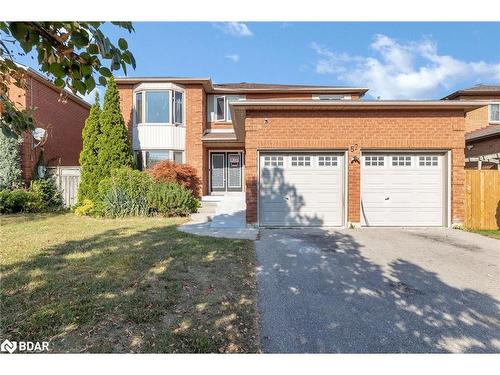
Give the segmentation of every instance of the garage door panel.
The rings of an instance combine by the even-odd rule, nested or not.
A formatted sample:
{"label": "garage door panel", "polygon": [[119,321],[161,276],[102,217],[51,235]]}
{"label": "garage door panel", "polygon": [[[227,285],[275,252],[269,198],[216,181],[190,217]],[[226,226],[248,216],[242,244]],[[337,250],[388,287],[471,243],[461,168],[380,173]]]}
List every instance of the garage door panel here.
{"label": "garage door panel", "polygon": [[393,165],[393,154],[377,154],[383,161],[383,165],[371,166],[366,166],[366,158],[370,154],[363,156],[362,167],[361,185],[363,210],[362,217],[365,225],[374,226],[443,226],[444,208],[444,179],[442,155],[431,155],[438,158],[438,166],[426,166],[418,164],[419,156],[415,154],[400,155],[398,160],[405,160],[404,165]]}
{"label": "garage door panel", "polygon": [[[320,157],[328,154],[305,153],[301,154],[293,153],[286,154],[282,153],[271,153],[283,157],[283,167],[277,172],[263,164],[265,156],[271,154],[262,154],[260,160],[260,170],[259,219],[261,225],[272,226],[339,226],[343,224],[343,154],[335,154],[335,161],[338,165],[332,165],[332,157],[328,158],[322,157],[320,162]],[[306,160],[302,156],[307,157],[309,165],[297,166],[297,161]],[[329,165],[325,166],[327,160]]]}

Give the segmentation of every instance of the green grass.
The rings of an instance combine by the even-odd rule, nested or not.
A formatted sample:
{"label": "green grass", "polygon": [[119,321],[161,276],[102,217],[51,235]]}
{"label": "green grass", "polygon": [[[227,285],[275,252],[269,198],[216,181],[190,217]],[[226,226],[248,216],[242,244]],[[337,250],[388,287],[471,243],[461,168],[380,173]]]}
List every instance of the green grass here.
{"label": "green grass", "polygon": [[0,340],[50,341],[49,349],[53,352],[258,352],[255,304],[255,257],[252,242],[193,236],[179,232],[174,227],[184,219],[146,218],[98,219],[67,214],[8,215],[0,217],[1,312],[0,321]]}
{"label": "green grass", "polygon": [[478,230],[468,229],[466,230],[472,232],[476,233],[489,237],[500,239],[500,229],[492,230]]}

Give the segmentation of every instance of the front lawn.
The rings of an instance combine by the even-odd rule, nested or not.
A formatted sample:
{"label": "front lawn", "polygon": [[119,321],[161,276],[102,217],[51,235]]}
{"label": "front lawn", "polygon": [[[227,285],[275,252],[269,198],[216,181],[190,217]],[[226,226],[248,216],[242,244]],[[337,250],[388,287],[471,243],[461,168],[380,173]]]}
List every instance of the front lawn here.
{"label": "front lawn", "polygon": [[476,230],[468,229],[468,231],[476,233],[489,237],[493,238],[500,239],[500,231],[499,229],[493,230]]}
{"label": "front lawn", "polygon": [[255,304],[254,250],[251,242],[195,236],[179,232],[174,227],[184,219],[149,218],[97,219],[67,213],[0,216],[1,311],[0,340],[50,341],[49,350],[54,352],[258,352]]}

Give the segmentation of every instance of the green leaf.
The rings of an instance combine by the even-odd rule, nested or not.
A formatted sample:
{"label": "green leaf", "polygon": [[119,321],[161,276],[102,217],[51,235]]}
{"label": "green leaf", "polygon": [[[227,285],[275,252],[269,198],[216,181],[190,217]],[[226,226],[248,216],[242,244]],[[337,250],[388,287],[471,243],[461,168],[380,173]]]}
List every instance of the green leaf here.
{"label": "green leaf", "polygon": [[99,72],[102,76],[107,77],[108,77],[108,78],[112,76],[112,75],[111,71],[107,68],[105,67],[101,67],[99,70]]}
{"label": "green leaf", "polygon": [[82,95],[85,95],[87,90],[87,88],[85,84],[81,81],[76,79],[73,79],[72,82],[73,87]]}
{"label": "green leaf", "polygon": [[87,52],[90,54],[97,54],[99,53],[99,49],[97,44],[91,43],[93,44],[89,44],[89,46],[87,48]]}
{"label": "green leaf", "polygon": [[120,49],[125,50],[128,48],[128,44],[126,40],[124,38],[120,38],[118,41],[118,45]]}
{"label": "green leaf", "polygon": [[62,78],[66,76],[67,73],[62,65],[58,63],[54,63],[49,65],[49,72],[58,78]]}
{"label": "green leaf", "polygon": [[105,86],[107,85],[107,80],[104,76],[100,76],[98,80],[100,85]]}
{"label": "green leaf", "polygon": [[91,76],[90,76],[85,79],[85,84],[87,88],[87,91],[90,93],[95,87],[96,86],[94,78]]}
{"label": "green leaf", "polygon": [[73,32],[71,35],[71,40],[77,47],[81,47],[80,48],[85,46],[88,45],[89,41],[89,39],[85,32]]}
{"label": "green leaf", "polygon": [[57,87],[62,88],[65,86],[65,81],[61,78],[56,78],[54,82],[54,83]]}

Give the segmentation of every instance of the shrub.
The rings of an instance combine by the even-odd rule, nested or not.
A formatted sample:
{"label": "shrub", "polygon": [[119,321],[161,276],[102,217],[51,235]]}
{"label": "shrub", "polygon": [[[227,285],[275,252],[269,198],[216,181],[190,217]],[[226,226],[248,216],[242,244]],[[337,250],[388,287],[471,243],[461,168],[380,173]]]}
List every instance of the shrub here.
{"label": "shrub", "polygon": [[199,206],[199,201],[195,198],[190,190],[176,183],[168,183],[168,184],[156,182],[151,188],[148,195],[148,200],[150,209],[159,214],[165,216],[186,216],[193,212],[196,212]]}
{"label": "shrub", "polygon": [[195,197],[199,197],[199,194],[201,182],[196,173],[196,169],[189,165],[185,164],[178,164],[170,160],[166,160],[156,164],[147,171],[156,181],[167,183],[177,183],[190,190]]}
{"label": "shrub", "polygon": [[12,138],[7,136],[2,132],[0,130],[0,189],[12,189],[21,187],[22,183],[21,178],[21,168],[20,161],[19,146],[22,141],[22,138]]}
{"label": "shrub", "polygon": [[97,180],[101,181],[101,177],[108,177],[113,169],[124,167],[132,167],[134,164],[133,152],[130,143],[128,131],[121,113],[119,94],[115,80],[112,76],[108,82],[104,98],[103,108],[99,116],[99,121],[100,133],[97,145],[99,151],[98,156],[98,161],[97,172],[99,176]]}
{"label": "shrub", "polygon": [[63,205],[63,201],[62,196],[60,192],[57,188],[55,181],[52,177],[47,177],[39,179],[31,181],[30,191],[34,192],[40,195],[43,203],[43,209],[46,210],[53,211],[60,210]]}
{"label": "shrub", "polygon": [[111,177],[105,178],[99,183],[98,196],[98,201],[95,208],[95,213],[113,217],[120,217],[130,215],[135,216],[148,215],[150,210],[148,204],[147,196],[153,181],[149,175],[139,171],[124,167],[118,169],[112,170]]}
{"label": "shrub", "polygon": [[93,213],[95,207],[94,202],[89,199],[84,199],[82,203],[77,207],[75,208],[74,213],[79,216],[84,216],[89,215]]}
{"label": "shrub", "polygon": [[24,212],[38,212],[43,210],[45,206],[41,195],[39,192],[22,189],[16,189],[12,190],[6,190],[0,191],[0,213],[4,214]]}
{"label": "shrub", "polygon": [[81,169],[81,174],[80,183],[78,189],[78,201],[83,203],[85,199],[95,199],[97,192],[99,182],[104,176],[101,175],[99,165],[98,167],[99,144],[99,139],[101,135],[101,131],[99,123],[99,119],[101,111],[100,108],[98,91],[96,92],[95,101],[90,110],[89,117],[86,119],[84,127],[82,131],[82,139],[83,143],[79,158]]}

